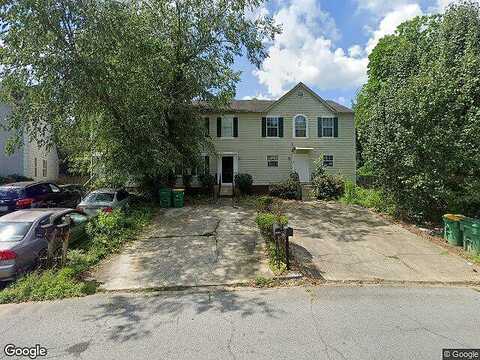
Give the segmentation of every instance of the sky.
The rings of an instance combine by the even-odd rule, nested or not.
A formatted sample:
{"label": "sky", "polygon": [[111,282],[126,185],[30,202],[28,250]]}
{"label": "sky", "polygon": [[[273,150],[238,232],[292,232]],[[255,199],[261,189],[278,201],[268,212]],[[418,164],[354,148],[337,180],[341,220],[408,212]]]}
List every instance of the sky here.
{"label": "sky", "polygon": [[399,24],[418,15],[443,12],[448,5],[457,0],[269,0],[261,7],[255,10],[254,14],[267,14],[283,27],[283,32],[271,43],[267,45],[269,57],[265,59],[259,69],[249,63],[246,58],[238,58],[235,63],[235,69],[242,72],[241,79],[237,86],[236,99],[277,99],[301,81],[318,93],[322,98],[336,101],[350,107],[358,90],[367,80],[368,55],[383,36],[393,33]]}

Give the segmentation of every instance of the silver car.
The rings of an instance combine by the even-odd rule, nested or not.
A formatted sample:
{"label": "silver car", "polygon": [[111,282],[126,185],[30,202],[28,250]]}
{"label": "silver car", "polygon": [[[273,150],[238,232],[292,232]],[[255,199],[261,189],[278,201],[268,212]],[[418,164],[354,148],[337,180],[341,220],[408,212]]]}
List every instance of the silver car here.
{"label": "silver car", "polygon": [[119,208],[124,210],[128,208],[129,194],[127,191],[123,190],[103,189],[100,189],[91,192],[83,199],[77,207],[77,209],[84,212],[89,216],[96,216],[99,211],[110,212],[115,209]]}
{"label": "silver car", "polygon": [[45,257],[48,244],[41,227],[42,225],[66,223],[66,218],[67,214],[71,218],[70,231],[70,243],[81,241],[87,238],[85,230],[85,226],[88,220],[86,215],[77,210],[56,208],[38,208],[36,209],[28,209],[16,211],[0,217],[0,282],[14,280],[19,276],[37,267],[40,259]]}

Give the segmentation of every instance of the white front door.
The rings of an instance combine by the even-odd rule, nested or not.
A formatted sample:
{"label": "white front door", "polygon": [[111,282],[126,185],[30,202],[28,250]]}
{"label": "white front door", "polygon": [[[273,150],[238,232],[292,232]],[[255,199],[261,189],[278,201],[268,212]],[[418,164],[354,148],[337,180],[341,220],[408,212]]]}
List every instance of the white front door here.
{"label": "white front door", "polygon": [[294,171],[298,173],[301,182],[307,183],[310,182],[310,158],[308,154],[294,154]]}

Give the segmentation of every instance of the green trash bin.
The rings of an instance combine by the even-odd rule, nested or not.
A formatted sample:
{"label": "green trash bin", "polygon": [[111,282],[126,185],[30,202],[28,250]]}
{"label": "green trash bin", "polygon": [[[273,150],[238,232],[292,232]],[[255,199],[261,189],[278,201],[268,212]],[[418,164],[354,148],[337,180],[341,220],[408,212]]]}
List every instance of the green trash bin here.
{"label": "green trash bin", "polygon": [[465,218],[464,216],[460,215],[448,214],[443,215],[444,225],[444,237],[448,242],[449,244],[459,246],[463,246],[463,236],[460,224]]}
{"label": "green trash bin", "polygon": [[159,191],[160,207],[164,208],[168,208],[171,207],[172,193],[171,189],[167,188],[161,188]]}
{"label": "green trash bin", "polygon": [[174,189],[172,192],[173,202],[173,206],[176,208],[180,208],[184,207],[184,189]]}
{"label": "green trash bin", "polygon": [[475,255],[480,255],[480,221],[475,219],[468,218],[462,221],[463,234],[463,245],[465,250]]}

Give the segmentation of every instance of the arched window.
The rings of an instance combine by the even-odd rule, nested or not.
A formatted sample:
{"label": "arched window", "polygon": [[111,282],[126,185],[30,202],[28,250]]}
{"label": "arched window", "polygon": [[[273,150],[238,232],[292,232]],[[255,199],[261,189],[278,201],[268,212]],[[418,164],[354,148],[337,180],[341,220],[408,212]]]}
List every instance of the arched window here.
{"label": "arched window", "polygon": [[308,128],[307,119],[304,115],[298,115],[294,117],[294,137],[300,137],[298,138],[307,137]]}

